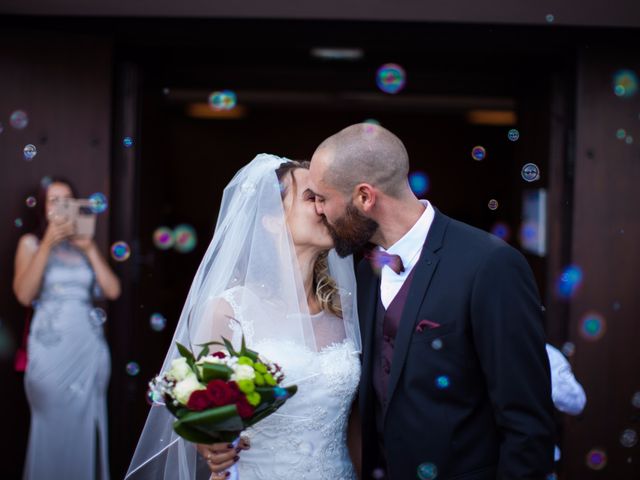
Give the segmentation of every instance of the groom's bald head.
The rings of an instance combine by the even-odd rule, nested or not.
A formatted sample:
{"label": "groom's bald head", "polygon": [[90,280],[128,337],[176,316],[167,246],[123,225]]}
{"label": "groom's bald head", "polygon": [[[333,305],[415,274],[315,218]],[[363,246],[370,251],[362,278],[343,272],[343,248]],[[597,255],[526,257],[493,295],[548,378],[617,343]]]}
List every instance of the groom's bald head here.
{"label": "groom's bald head", "polygon": [[323,182],[344,194],[350,196],[355,186],[361,183],[368,183],[390,196],[401,197],[408,189],[407,177],[409,170],[409,161],[407,152],[401,140],[391,132],[381,126],[363,123],[350,126],[328,138],[317,148],[312,160],[321,163],[321,168],[323,172]]}

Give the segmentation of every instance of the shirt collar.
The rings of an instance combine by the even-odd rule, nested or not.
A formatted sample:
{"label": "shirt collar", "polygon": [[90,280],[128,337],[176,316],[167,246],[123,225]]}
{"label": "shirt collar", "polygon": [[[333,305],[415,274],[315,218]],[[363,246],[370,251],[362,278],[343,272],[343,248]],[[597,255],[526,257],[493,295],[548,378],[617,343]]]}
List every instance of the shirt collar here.
{"label": "shirt collar", "polygon": [[435,210],[431,204],[426,200],[420,200],[422,204],[426,207],[421,216],[410,230],[387,250],[379,246],[381,251],[400,256],[406,269],[417,260],[418,252],[420,252],[426,240],[429,230],[435,215]]}

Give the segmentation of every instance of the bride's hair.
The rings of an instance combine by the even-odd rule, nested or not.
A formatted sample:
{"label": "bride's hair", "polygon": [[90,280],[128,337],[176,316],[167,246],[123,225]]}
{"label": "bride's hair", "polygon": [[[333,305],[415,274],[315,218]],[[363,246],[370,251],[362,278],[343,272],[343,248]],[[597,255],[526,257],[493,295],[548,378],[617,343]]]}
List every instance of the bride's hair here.
{"label": "bride's hair", "polygon": [[[319,255],[314,266],[314,281],[315,295],[321,309],[342,318],[342,311],[339,292],[336,283],[329,273],[328,256],[328,250]],[[281,195],[284,200],[288,190],[283,182],[288,174],[290,176],[292,184],[296,183],[292,172],[297,169],[309,169],[310,161],[291,161],[281,164],[276,171],[277,177],[281,185]]]}

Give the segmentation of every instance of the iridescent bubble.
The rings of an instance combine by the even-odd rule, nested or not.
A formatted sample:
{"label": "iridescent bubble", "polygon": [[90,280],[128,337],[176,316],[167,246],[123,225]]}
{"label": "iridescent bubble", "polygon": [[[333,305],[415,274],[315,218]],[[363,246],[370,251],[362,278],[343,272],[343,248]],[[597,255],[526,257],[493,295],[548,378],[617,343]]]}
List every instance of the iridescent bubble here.
{"label": "iridescent bubble", "polygon": [[480,146],[475,146],[472,150],[471,155],[473,159],[477,161],[481,161],[485,159],[486,157],[486,151],[484,147]]}
{"label": "iridescent bubble", "polygon": [[107,319],[107,315],[105,311],[101,308],[96,307],[91,310],[89,314],[90,321],[92,325],[96,326],[100,326],[104,324]]}
{"label": "iridescent bubble", "polygon": [[150,325],[151,329],[157,332],[163,331],[165,328],[167,323],[166,319],[162,314],[158,313],[153,313],[150,318]]}
{"label": "iridescent bubble", "polygon": [[638,442],[638,435],[636,431],[632,429],[625,429],[622,433],[620,437],[620,443],[623,447],[627,448],[631,448],[635,446]]}
{"label": "iridescent bubble", "polygon": [[174,232],[169,228],[165,226],[161,226],[156,229],[153,233],[153,242],[156,248],[162,250],[166,250],[171,248],[174,244]]}
{"label": "iridescent bubble", "polygon": [[170,89],[168,87],[164,87],[166,88],[163,88],[163,94],[165,95],[169,95],[170,93]]}
{"label": "iridescent bubble", "polygon": [[532,163],[528,163],[523,166],[521,171],[521,175],[524,180],[528,182],[534,182],[540,178],[540,172],[539,168],[536,164]]}
{"label": "iridescent bubble", "polygon": [[553,23],[555,19],[555,16],[552,14],[547,14],[545,17],[546,22],[549,23]]}
{"label": "iridescent bubble", "polygon": [[224,90],[220,91],[215,91],[210,94],[208,99],[210,107],[217,111],[230,110],[236,106],[237,102],[237,96],[233,91],[229,90]]}
{"label": "iridescent bubble", "polygon": [[30,196],[26,199],[25,203],[27,207],[32,208],[36,206],[37,205],[37,201],[35,197],[31,196]]}
{"label": "iridescent bubble", "polygon": [[502,222],[496,222],[491,229],[491,233],[501,239],[505,241],[509,240],[511,235],[511,231],[509,227],[506,223]]}
{"label": "iridescent bubble", "polygon": [[440,389],[445,389],[449,387],[450,385],[450,381],[449,377],[445,375],[441,375],[436,378],[436,386]]}
{"label": "iridescent bubble", "polygon": [[537,241],[539,227],[537,222],[534,220],[530,221],[524,222],[521,226],[519,234],[520,238],[520,243],[523,245],[528,245],[532,244]]}
{"label": "iridescent bubble", "polygon": [[625,143],[629,145],[633,144],[633,137],[631,135],[627,135],[625,139]]}
{"label": "iridescent bubble", "polygon": [[396,94],[404,88],[406,83],[406,74],[404,70],[400,65],[393,63],[383,64],[377,71],[376,76],[376,84],[381,91],[391,94]]}
{"label": "iridescent bubble", "polygon": [[29,161],[33,159],[37,154],[37,148],[32,144],[28,144],[23,148],[23,153],[25,160]]}
{"label": "iridescent bubble", "polygon": [[188,253],[192,251],[197,244],[197,235],[195,229],[191,226],[187,224],[182,224],[177,226],[174,230],[174,236],[175,242],[174,246],[175,250],[181,253]]}
{"label": "iridescent bubble", "polygon": [[513,142],[517,141],[519,139],[520,135],[519,131],[516,129],[510,129],[508,133],[508,139]]}
{"label": "iridescent bubble", "polygon": [[98,214],[102,213],[106,211],[108,207],[108,201],[106,196],[103,193],[97,192],[90,195],[89,199],[91,203],[91,209],[94,213]]}
{"label": "iridescent bubble", "polygon": [[16,218],[14,221],[14,225],[18,228],[22,228],[23,224],[23,222],[21,218]]}
{"label": "iridescent bubble", "polygon": [[421,172],[414,172],[409,175],[409,180],[410,186],[414,194],[418,196],[424,195],[429,189],[430,185],[429,177],[425,173]]}
{"label": "iridescent bubble", "polygon": [[577,291],[582,284],[583,276],[582,270],[577,265],[570,265],[564,269],[562,273],[559,276],[556,282],[556,291],[559,296],[566,299],[571,298]]}
{"label": "iridescent bubble", "polygon": [[613,79],[613,89],[616,96],[623,98],[630,98],[638,91],[638,76],[633,70],[627,69],[623,69],[615,72]]}
{"label": "iridescent bubble", "polygon": [[634,407],[640,409],[640,391],[638,391],[634,393],[632,397],[631,403],[633,406]]}
{"label": "iridescent bubble", "polygon": [[26,112],[22,110],[16,110],[11,114],[10,119],[10,125],[14,128],[19,130],[24,129],[28,125],[29,121],[28,116]]}
{"label": "iridescent bubble", "polygon": [[623,140],[626,136],[626,130],[621,128],[619,128],[616,132],[616,138],[620,140]]}
{"label": "iridescent bubble", "polygon": [[381,480],[385,478],[385,474],[383,469],[379,468],[377,468],[372,471],[372,478],[376,480]]}
{"label": "iridescent bubble", "polygon": [[558,480],[556,473],[551,473],[547,475],[545,480]]}
{"label": "iridescent bubble", "polygon": [[45,189],[49,187],[49,186],[52,182],[52,178],[49,176],[44,176],[40,181],[40,183],[41,187]]}
{"label": "iridescent bubble", "polygon": [[439,339],[434,339],[431,343],[431,347],[435,350],[441,350],[443,346],[443,344],[442,340],[438,338]]}
{"label": "iridescent bubble", "polygon": [[134,144],[134,140],[132,137],[128,136],[123,139],[123,146],[126,148],[131,148]]}
{"label": "iridescent bubble", "polygon": [[370,118],[363,120],[363,123],[380,126],[381,125],[379,121],[375,119],[371,118]]}
{"label": "iridescent bubble", "polygon": [[129,246],[126,242],[122,241],[118,241],[113,243],[111,247],[111,255],[114,260],[120,262],[124,262],[130,257],[131,251]]}
{"label": "iridescent bubble", "polygon": [[137,376],[140,371],[140,367],[138,363],[133,361],[126,364],[126,371],[128,375],[133,376]]}
{"label": "iridescent bubble", "polygon": [[598,340],[604,335],[606,328],[606,322],[603,316],[594,312],[590,312],[583,317],[580,323],[580,335],[587,340],[593,341]]}
{"label": "iridescent bubble", "polygon": [[574,343],[570,342],[565,342],[562,347],[561,350],[563,354],[567,357],[571,357],[575,354],[575,350],[576,348]]}
{"label": "iridescent bubble", "polygon": [[594,448],[587,453],[586,459],[586,463],[588,467],[594,470],[601,470],[606,466],[607,462],[607,456],[605,451],[601,449]]}
{"label": "iridescent bubble", "polygon": [[417,471],[418,478],[421,480],[433,480],[437,478],[438,472],[436,465],[432,463],[423,463],[418,466]]}
{"label": "iridescent bubble", "polygon": [[493,211],[497,210],[499,206],[499,204],[497,200],[495,199],[491,199],[488,203],[488,208]]}

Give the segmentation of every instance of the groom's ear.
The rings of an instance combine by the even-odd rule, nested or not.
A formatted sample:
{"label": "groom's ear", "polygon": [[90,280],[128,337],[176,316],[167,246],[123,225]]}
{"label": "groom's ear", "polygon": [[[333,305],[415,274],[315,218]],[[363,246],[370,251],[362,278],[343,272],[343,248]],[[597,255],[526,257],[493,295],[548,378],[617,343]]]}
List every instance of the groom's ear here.
{"label": "groom's ear", "polygon": [[354,203],[357,208],[365,213],[370,212],[374,207],[376,203],[377,199],[377,192],[375,188],[371,185],[366,183],[362,183],[355,186]]}

